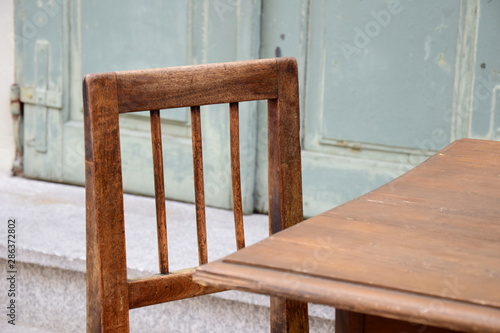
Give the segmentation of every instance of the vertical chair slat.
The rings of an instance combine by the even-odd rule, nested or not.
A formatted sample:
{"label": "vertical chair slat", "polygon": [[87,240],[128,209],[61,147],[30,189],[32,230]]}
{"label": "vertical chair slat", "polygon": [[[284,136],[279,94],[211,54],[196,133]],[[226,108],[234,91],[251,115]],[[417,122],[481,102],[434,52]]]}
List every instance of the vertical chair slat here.
{"label": "vertical chair slat", "polygon": [[166,214],[165,200],[164,177],[161,126],[161,122],[159,110],[150,110],[151,133],[154,176],[156,213],[158,246],[159,265],[160,273],[164,274],[168,274],[169,270],[168,257],[168,242],[167,237]]}
{"label": "vertical chair slat", "polygon": [[204,264],[208,262],[206,228],[205,206],[204,189],[203,166],[202,143],[201,123],[200,114],[200,106],[192,106],[191,109],[192,146],[193,152],[193,163],[194,179],[195,195],[196,215],[197,229],[199,265]]}
{"label": "vertical chair slat", "polygon": [[245,247],[244,229],[243,222],[241,187],[240,165],[239,136],[239,112],[238,103],[230,103],[230,129],[231,163],[232,185],[232,194],[236,240],[237,250]]}

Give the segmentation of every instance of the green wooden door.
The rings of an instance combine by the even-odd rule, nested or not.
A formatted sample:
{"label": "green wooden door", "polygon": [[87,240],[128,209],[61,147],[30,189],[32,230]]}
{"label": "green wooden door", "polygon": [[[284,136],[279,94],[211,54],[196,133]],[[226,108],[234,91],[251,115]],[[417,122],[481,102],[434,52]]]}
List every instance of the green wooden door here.
{"label": "green wooden door", "polygon": [[[496,35],[499,28],[500,5],[499,1],[477,0],[414,1],[402,0],[361,2],[344,0],[262,0],[118,1],[16,0],[17,81],[21,86],[21,98],[24,103],[24,171],[29,177],[83,185],[84,174],[82,133],[81,78],[85,73],[285,56],[295,56],[299,62],[302,123],[304,205],[306,215],[313,215],[368,191],[403,173],[455,139],[463,137],[500,139],[500,42]],[[245,103],[241,114],[244,204],[246,212],[267,210],[267,144],[265,103]],[[172,199],[192,201],[190,122],[186,110],[171,110],[163,113],[163,124],[167,193]],[[230,192],[227,109],[215,105],[204,119],[206,188],[209,205],[231,207]],[[143,115],[123,117],[122,147],[127,191],[148,195],[153,191],[152,179],[143,177],[144,170],[151,168],[148,124]]]}
{"label": "green wooden door", "polygon": [[[258,58],[260,1],[156,1],[80,1],[26,0],[16,2],[16,17],[18,37],[17,59],[18,63],[17,80],[21,86],[25,120],[24,173],[28,177],[75,184],[84,184],[84,165],[81,87],[81,78],[88,73],[173,66]],[[227,208],[231,206],[230,192],[228,106],[215,106],[203,116],[204,157],[207,204]],[[193,201],[191,145],[189,113],[184,109],[162,111],[162,122],[164,138],[165,177],[168,197],[175,200]],[[122,117],[122,156],[125,176],[124,185],[126,191],[146,195],[153,193],[153,178],[145,171],[152,168],[148,117],[140,114]],[[255,180],[255,150],[249,149],[244,143],[255,141],[256,119],[256,104],[246,103],[241,108],[240,120],[243,125],[241,137],[243,143],[242,166],[242,182],[245,212],[253,212],[253,195]],[[30,36],[22,35],[29,30]]]}
{"label": "green wooden door", "polygon": [[[408,170],[454,140],[463,137],[498,139],[500,130],[498,125],[500,68],[498,29],[500,13],[500,3],[488,1],[398,1],[364,1],[292,0],[292,1],[263,1],[261,57],[284,56],[296,56],[301,70],[303,177],[305,214],[312,216],[373,189]],[[266,206],[265,192],[258,186],[257,206],[264,211]],[[258,162],[258,173],[262,178],[265,172],[265,165]],[[264,130],[265,118],[260,118],[260,129]],[[257,137],[266,138],[264,132]]]}

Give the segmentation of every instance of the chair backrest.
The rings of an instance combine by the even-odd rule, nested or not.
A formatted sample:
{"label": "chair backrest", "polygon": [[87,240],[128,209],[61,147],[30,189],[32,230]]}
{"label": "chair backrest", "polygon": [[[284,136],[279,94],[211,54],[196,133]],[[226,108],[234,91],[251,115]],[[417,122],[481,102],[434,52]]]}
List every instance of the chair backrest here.
{"label": "chair backrest", "polygon": [[[230,115],[231,161],[236,238],[238,249],[244,247],[244,242],[239,167],[238,102],[254,100],[268,100],[268,156],[269,212],[270,234],[300,222],[303,217],[302,210],[299,103],[298,96],[297,63],[293,58],[279,58],[204,65],[92,74],[85,76],[83,86],[86,162],[87,246],[87,332],[127,332],[129,328],[129,309],[220,291],[219,289],[198,285],[190,279],[194,268],[175,273],[169,272],[160,115],[160,109],[191,107],[194,176],[199,264],[207,263],[207,254],[200,106],[211,104],[228,103]],[[159,275],[129,281],[127,275],[122,175],[119,128],[119,114],[149,110],[150,114],[154,172],[159,259]],[[307,305],[281,299],[272,299],[271,327],[277,330],[302,331],[307,328]],[[163,293],[158,290],[170,290]]]}

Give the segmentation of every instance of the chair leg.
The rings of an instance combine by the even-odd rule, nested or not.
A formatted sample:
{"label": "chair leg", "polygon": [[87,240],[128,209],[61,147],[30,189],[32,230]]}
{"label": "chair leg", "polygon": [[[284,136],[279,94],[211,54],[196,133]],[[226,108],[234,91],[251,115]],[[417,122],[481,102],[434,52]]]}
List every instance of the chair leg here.
{"label": "chair leg", "polygon": [[307,303],[300,302],[277,297],[271,297],[270,309],[271,313],[270,312],[271,333],[291,333],[308,332],[309,330],[308,315],[308,307]]}

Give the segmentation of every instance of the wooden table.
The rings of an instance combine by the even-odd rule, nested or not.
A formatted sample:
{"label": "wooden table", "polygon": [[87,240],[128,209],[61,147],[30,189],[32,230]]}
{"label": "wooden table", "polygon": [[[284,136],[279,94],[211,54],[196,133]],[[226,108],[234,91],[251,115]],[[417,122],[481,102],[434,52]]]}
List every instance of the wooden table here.
{"label": "wooden table", "polygon": [[500,142],[464,139],[453,143],[419,166],[391,182],[365,195],[310,219],[222,259],[199,268],[195,275],[195,281],[212,285],[330,305],[346,311],[337,311],[336,332],[443,332],[433,326],[468,332],[500,332]]}

